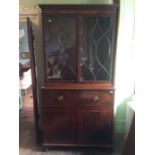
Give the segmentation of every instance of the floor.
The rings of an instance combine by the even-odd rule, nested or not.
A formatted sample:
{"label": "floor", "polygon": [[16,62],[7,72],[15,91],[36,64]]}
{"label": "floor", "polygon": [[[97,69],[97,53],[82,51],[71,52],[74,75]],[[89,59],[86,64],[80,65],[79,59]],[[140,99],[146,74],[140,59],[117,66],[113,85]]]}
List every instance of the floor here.
{"label": "floor", "polygon": [[27,90],[25,95],[22,96],[22,110],[20,110],[19,115],[19,130],[20,128],[19,137],[19,155],[121,155],[120,153],[120,149],[117,149],[120,147],[116,147],[113,152],[113,153],[106,152],[102,150],[87,149],[80,150],[82,149],[64,149],[54,149],[50,150],[47,152],[44,150],[43,150],[41,146],[36,145],[35,140],[34,122],[33,115],[33,108],[32,93],[31,88]]}

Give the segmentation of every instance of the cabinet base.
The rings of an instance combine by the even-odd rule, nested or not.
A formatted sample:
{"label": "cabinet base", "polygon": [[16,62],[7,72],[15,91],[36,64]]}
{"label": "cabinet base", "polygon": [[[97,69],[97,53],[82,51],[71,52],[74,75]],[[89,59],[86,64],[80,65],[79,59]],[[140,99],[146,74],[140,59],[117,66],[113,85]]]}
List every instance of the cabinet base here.
{"label": "cabinet base", "polygon": [[90,149],[88,150],[93,149],[91,150],[96,149],[103,149],[105,151],[112,152],[113,150],[113,145],[89,145],[91,144],[87,145],[73,144],[58,144],[44,143],[43,146],[44,149],[47,150],[60,149],[58,150],[67,149],[71,150],[74,149],[72,150],[81,149],[85,149],[83,150]]}

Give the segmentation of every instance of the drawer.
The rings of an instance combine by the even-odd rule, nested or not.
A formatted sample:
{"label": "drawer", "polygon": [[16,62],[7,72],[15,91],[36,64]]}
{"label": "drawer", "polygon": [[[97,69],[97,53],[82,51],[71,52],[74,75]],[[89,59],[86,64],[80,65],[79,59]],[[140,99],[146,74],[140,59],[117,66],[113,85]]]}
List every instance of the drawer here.
{"label": "drawer", "polygon": [[82,105],[86,105],[91,106],[89,105],[94,106],[92,105],[97,106],[112,106],[113,104],[113,91],[109,90],[103,91],[98,90],[94,91],[95,90],[90,91],[86,90],[84,91],[79,91],[78,95],[79,101],[78,99],[79,103],[77,104]]}
{"label": "drawer", "polygon": [[73,106],[71,105],[76,105],[77,91],[75,90],[76,91],[72,90],[74,91],[70,90],[72,91],[68,90],[70,91],[66,90],[68,91],[64,90],[43,90],[42,93],[42,106],[64,106],[69,105]]}

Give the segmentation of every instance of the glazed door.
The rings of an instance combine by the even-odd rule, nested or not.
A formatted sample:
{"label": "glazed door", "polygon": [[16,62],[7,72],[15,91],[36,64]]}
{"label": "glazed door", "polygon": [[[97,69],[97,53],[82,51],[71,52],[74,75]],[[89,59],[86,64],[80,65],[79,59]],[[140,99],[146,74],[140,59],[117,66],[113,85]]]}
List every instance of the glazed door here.
{"label": "glazed door", "polygon": [[46,144],[50,143],[52,145],[59,145],[72,144],[76,144],[77,135],[76,130],[77,129],[76,124],[77,126],[76,119],[75,110],[70,108],[60,107],[56,107],[58,108],[51,107],[53,108],[44,108],[43,111],[43,143]]}
{"label": "glazed door", "polygon": [[114,32],[113,34],[114,28],[114,18],[111,16],[86,16],[80,18],[80,27],[81,25],[80,32],[80,81],[83,82],[90,81],[94,82],[101,81],[111,81],[112,75],[111,76],[112,68],[112,59],[113,51],[112,53],[113,47],[113,39]]}
{"label": "glazed door", "polygon": [[113,124],[112,117],[112,110],[111,108],[99,109],[92,109],[88,108],[90,109],[79,109],[79,119],[78,117],[79,123],[79,142],[80,144],[91,145],[105,145],[103,144],[109,145],[107,144],[112,145],[112,122]]}
{"label": "glazed door", "polygon": [[76,54],[76,19],[75,17],[67,16],[54,16],[50,15],[52,16],[44,16],[43,19],[43,29],[44,37],[43,35],[44,40],[45,66],[45,77],[47,81],[54,82],[54,81],[59,82],[72,82],[76,81],[77,77],[76,76],[77,65]]}

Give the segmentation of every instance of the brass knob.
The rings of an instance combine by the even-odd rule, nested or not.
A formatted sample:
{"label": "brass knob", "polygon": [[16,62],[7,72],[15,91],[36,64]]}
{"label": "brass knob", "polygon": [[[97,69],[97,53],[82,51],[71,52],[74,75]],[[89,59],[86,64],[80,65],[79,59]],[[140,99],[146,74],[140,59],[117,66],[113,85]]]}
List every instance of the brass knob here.
{"label": "brass knob", "polygon": [[48,19],[48,22],[51,23],[52,21],[52,19]]}
{"label": "brass knob", "polygon": [[91,99],[94,101],[100,100],[99,99],[99,97],[98,96],[95,96]]}
{"label": "brass knob", "polygon": [[65,98],[61,95],[57,97],[58,102],[59,101],[61,101]]}
{"label": "brass knob", "polygon": [[113,91],[110,91],[111,94],[113,94]]}

